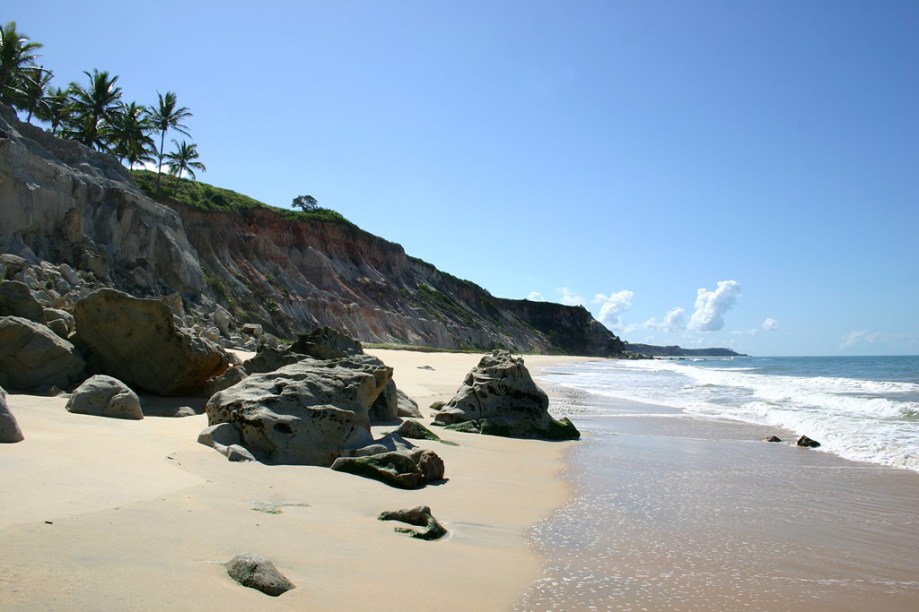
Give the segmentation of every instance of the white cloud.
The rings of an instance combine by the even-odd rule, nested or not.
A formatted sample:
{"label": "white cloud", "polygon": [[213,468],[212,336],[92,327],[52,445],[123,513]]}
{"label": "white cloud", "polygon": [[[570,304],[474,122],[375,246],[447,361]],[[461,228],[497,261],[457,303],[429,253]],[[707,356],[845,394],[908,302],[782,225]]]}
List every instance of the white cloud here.
{"label": "white cloud", "polygon": [[775,331],[779,329],[779,323],[774,319],[768,316],[761,325],[761,329],[765,332],[770,332]]}
{"label": "white cloud", "polygon": [[713,291],[709,291],[703,287],[698,290],[695,304],[695,308],[688,325],[690,329],[698,331],[709,332],[721,330],[724,326],[724,314],[735,304],[741,293],[741,285],[733,280],[718,281],[717,288]]}
{"label": "white cloud", "polygon": [[593,302],[601,304],[598,320],[609,329],[620,329],[623,325],[620,314],[630,309],[632,305],[631,301],[634,295],[632,291],[626,290],[622,290],[608,296],[603,294],[596,294]]}
{"label": "white cloud", "polygon": [[560,304],[571,306],[584,305],[585,301],[581,296],[574,293],[567,287],[563,287],[555,290],[560,296]]}
{"label": "white cloud", "polygon": [[851,331],[840,343],[841,348],[850,348],[858,344],[865,343],[871,344],[877,341],[882,335],[878,332],[870,332],[866,330]]}
{"label": "white cloud", "polygon": [[681,307],[674,307],[668,311],[664,318],[662,325],[662,328],[668,331],[675,331],[684,329],[686,325],[685,309]]}
{"label": "white cloud", "polygon": [[528,294],[526,299],[532,301],[542,302],[547,301],[541,293],[537,291],[533,291]]}

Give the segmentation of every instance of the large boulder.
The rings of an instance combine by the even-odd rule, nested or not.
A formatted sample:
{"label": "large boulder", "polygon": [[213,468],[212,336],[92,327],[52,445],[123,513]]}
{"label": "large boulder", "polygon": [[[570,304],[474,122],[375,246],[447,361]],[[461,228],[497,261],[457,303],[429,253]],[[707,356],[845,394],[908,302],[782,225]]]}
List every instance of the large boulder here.
{"label": "large boulder", "polygon": [[23,440],[24,438],[16,420],[14,416],[10,411],[7,404],[6,393],[4,389],[0,386],[0,443],[15,443]]}
{"label": "large boulder", "polygon": [[510,437],[567,440],[579,438],[579,432],[567,418],[556,420],[548,412],[549,397],[535,383],[526,368],[522,358],[511,355],[508,351],[496,350],[492,354],[484,356],[476,367],[468,373],[462,385],[453,398],[438,411],[434,413],[434,424],[450,427],[457,430]]}
{"label": "large boulder", "polygon": [[336,360],[317,360],[306,357],[297,362],[270,373],[252,374],[237,384],[212,396],[205,407],[209,424],[230,423],[239,430],[243,445],[259,458],[272,463],[328,466],[346,450],[361,448],[371,443],[370,410],[391,379],[393,370],[374,357],[363,354]]}
{"label": "large boulder", "polygon": [[88,346],[103,372],[140,389],[164,396],[204,394],[209,379],[222,373],[229,366],[229,358],[223,349],[189,331],[179,327],[169,306],[160,300],[136,298],[120,291],[104,288],[95,291],[76,303],[74,312],[78,337]]}
{"label": "large boulder", "polygon": [[138,420],[144,417],[141,406],[140,400],[136,393],[121,381],[107,375],[96,375],[83,382],[73,393],[66,404],[66,408],[70,413]]}
{"label": "large boulder", "polygon": [[39,323],[43,323],[43,309],[38,300],[34,297],[26,284],[18,281],[2,281],[0,285],[0,316],[18,316]]}
{"label": "large boulder", "polygon": [[73,345],[43,325],[20,317],[7,316],[0,318],[0,386],[21,391],[44,392],[55,386],[66,390],[84,378],[85,362]]}

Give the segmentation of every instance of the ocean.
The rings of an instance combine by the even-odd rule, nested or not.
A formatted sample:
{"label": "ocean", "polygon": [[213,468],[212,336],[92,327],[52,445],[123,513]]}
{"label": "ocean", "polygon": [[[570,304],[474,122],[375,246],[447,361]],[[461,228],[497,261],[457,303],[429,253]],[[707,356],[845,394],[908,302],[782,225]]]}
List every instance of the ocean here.
{"label": "ocean", "polygon": [[[771,426],[820,441],[822,450],[844,458],[919,471],[919,356],[888,356],[884,357],[748,357],[589,362],[556,368],[542,374],[539,380],[602,397],[625,399],[678,409],[682,415],[726,419]],[[603,416],[617,413],[615,403],[591,402],[580,406],[569,403],[559,408],[560,412],[575,418],[579,415]]]}
{"label": "ocean", "polygon": [[[550,393],[552,414],[570,417],[582,433],[582,441],[569,449],[564,477],[572,488],[569,502],[531,530],[530,539],[546,560],[543,577],[532,585],[517,610],[919,610],[919,385],[919,357],[736,357],[630,361],[597,361],[555,366],[533,373],[537,383]],[[794,442],[802,434],[822,443],[819,449],[798,448]],[[768,435],[778,435],[783,443],[765,443]]]}

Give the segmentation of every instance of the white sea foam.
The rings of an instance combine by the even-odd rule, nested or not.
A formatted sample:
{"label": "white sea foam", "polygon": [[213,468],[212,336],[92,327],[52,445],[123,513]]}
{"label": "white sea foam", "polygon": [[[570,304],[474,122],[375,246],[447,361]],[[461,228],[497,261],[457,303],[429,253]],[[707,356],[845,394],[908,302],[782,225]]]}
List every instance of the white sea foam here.
{"label": "white sea foam", "polygon": [[[823,449],[849,459],[902,467],[919,471],[919,384],[908,380],[873,380],[842,375],[792,375],[771,373],[768,368],[730,362],[704,362],[645,360],[576,364],[544,373],[541,379],[567,387],[579,389],[601,397],[626,399],[677,408],[684,413],[734,419],[782,428],[820,440]],[[572,408],[571,414],[617,414],[616,402],[594,402]],[[794,361],[781,364],[785,370],[793,369]]]}

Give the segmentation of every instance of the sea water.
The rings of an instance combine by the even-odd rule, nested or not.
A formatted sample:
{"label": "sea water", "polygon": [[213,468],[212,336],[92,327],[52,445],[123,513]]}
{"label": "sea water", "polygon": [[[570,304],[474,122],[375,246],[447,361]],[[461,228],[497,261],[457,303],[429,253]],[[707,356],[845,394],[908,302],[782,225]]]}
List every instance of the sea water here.
{"label": "sea water", "polygon": [[[534,583],[515,609],[529,610],[917,610],[919,606],[919,473],[919,357],[793,358],[736,357],[717,359],[602,361],[560,365],[535,373],[537,382],[551,393],[553,415],[570,417],[584,436],[569,452],[566,477],[573,490],[569,502],[531,530],[530,538],[546,560],[543,576]],[[793,441],[801,434],[822,442],[819,449],[797,449]],[[767,434],[780,434],[785,444],[763,443]]]}
{"label": "sea water", "polygon": [[[706,416],[772,426],[819,441],[822,450],[849,459],[919,471],[919,356],[888,356],[884,357],[752,357],[669,359],[589,362],[557,367],[543,373],[539,380],[601,397],[625,399],[670,407],[687,416]],[[583,405],[569,402],[559,409],[577,420],[578,415],[600,416],[617,412],[616,403],[590,402]]]}

